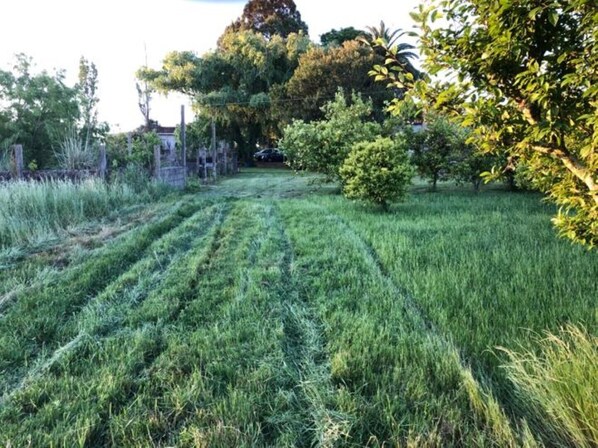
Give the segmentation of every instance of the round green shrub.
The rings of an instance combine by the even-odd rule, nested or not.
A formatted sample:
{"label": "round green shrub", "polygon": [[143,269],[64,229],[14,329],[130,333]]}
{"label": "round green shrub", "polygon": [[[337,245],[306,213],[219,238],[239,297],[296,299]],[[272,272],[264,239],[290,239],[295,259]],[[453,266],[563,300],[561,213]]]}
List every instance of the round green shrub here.
{"label": "round green shrub", "polygon": [[403,140],[394,141],[389,138],[381,137],[372,142],[363,142],[353,145],[350,153],[340,169],[340,175],[343,185],[343,193],[347,198],[368,201],[387,209],[390,201],[400,200],[405,197],[407,188],[415,171],[410,163]]}

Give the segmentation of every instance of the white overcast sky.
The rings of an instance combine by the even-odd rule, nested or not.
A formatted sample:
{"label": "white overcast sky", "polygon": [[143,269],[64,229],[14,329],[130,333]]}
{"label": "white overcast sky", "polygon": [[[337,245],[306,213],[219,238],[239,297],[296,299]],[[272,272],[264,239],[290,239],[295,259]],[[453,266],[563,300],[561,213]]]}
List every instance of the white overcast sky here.
{"label": "white overcast sky", "polygon": [[[145,47],[150,68],[160,68],[163,56],[170,51],[192,50],[200,55],[216,46],[216,41],[226,26],[241,15],[245,1],[219,0],[0,0],[2,19],[0,23],[0,69],[10,69],[14,60],[13,55],[21,52],[33,57],[38,69],[65,68],[70,85],[76,81],[79,59],[82,55],[96,64],[99,74],[99,119],[109,122],[113,131],[127,131],[142,124],[142,117],[138,109],[134,73],[145,61]],[[311,40],[318,41],[321,34],[331,29],[352,26],[359,29],[378,24],[382,19],[389,27],[410,30],[413,24],[408,14],[421,2],[417,0],[294,0],[308,27]],[[170,95],[167,99],[156,96],[152,104],[152,118],[167,126],[176,124],[179,120],[181,104],[188,103],[184,96]]]}

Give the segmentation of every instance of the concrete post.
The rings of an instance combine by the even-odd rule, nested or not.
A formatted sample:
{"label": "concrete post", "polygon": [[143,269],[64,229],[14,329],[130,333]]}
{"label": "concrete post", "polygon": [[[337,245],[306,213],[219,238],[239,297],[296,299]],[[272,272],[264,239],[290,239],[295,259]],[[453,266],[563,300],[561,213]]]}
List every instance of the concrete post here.
{"label": "concrete post", "polygon": [[99,161],[98,172],[99,176],[102,180],[106,180],[107,164],[107,158],[106,147],[105,145],[101,145],[99,149]]}
{"label": "concrete post", "polygon": [[160,177],[161,165],[161,149],[160,145],[155,145],[154,148],[154,177],[158,180],[160,180],[161,176]]}

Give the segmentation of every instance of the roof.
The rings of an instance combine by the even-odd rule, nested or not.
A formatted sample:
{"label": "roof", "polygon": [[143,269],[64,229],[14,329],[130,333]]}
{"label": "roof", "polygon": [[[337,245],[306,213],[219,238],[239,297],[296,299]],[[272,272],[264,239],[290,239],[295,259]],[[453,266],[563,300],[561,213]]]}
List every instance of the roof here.
{"label": "roof", "polygon": [[157,126],[158,127],[154,128],[155,132],[159,134],[174,134],[176,128],[175,127],[171,127]]}

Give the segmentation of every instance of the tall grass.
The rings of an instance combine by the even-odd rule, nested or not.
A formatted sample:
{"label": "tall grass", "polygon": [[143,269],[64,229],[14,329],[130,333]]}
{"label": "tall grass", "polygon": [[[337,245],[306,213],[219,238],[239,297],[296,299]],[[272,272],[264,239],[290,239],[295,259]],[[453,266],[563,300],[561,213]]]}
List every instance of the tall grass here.
{"label": "tall grass", "polygon": [[541,351],[523,350],[519,352],[508,349],[501,349],[508,355],[509,361],[504,367],[508,377],[515,386],[515,394],[530,413],[529,420],[532,424],[533,429],[545,434],[550,434],[550,438],[556,446],[569,446],[571,442],[578,447],[598,447],[598,337],[590,334],[584,329],[568,324],[556,334],[548,332],[545,338],[536,338]]}
{"label": "tall grass", "polygon": [[61,168],[74,170],[77,169],[88,169],[94,166],[96,156],[91,146],[88,146],[77,134],[76,130],[72,129],[60,144],[58,150],[54,152],[56,160]]}
{"label": "tall grass", "polygon": [[97,179],[88,179],[79,183],[70,181],[54,180],[38,183],[22,181],[0,184],[0,248],[5,248],[13,245],[39,242],[57,236],[60,232],[90,220],[106,216],[115,210],[127,205],[146,201],[156,192],[155,187],[148,183],[144,193],[122,182],[107,184]]}

